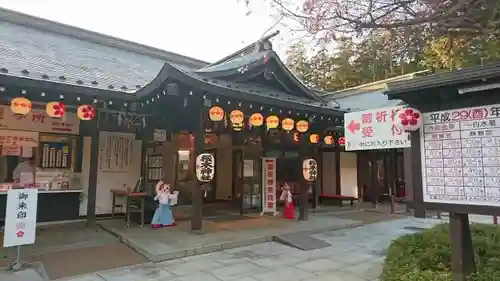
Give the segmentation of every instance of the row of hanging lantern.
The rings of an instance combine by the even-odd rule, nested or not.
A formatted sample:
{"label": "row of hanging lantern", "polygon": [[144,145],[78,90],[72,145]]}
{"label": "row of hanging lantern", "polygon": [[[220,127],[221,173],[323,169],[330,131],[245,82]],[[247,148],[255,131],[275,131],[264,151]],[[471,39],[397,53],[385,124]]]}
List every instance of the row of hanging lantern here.
{"label": "row of hanging lantern", "polygon": [[[267,129],[275,129],[279,127],[280,123],[279,117],[272,115],[265,117],[260,113],[253,113],[248,119],[249,125],[253,127],[259,127],[265,124]],[[299,133],[304,133],[308,131],[309,127],[309,123],[303,119],[296,122],[290,118],[284,118],[281,122],[281,128],[289,133],[295,128],[298,133],[293,133],[293,139],[296,143],[299,141]],[[229,117],[235,131],[242,131],[244,119],[244,114],[241,110],[235,109],[230,112]],[[208,112],[210,120],[216,122],[223,121],[225,116],[224,110],[218,106],[212,106]],[[320,135],[313,133],[309,135],[309,142],[313,144],[320,144]],[[325,135],[322,142],[326,145],[334,145],[335,141],[334,137],[330,135]],[[344,136],[337,139],[337,145],[343,146],[345,142]]]}
{"label": "row of hanging lantern", "polygon": [[[30,100],[24,97],[16,97],[11,100],[10,107],[13,113],[21,115],[26,115],[30,113],[32,109],[32,104]],[[53,102],[48,102],[45,108],[45,111],[48,116],[54,118],[63,118],[66,112],[66,107],[64,103],[59,101],[51,101]],[[79,119],[85,121],[92,120],[95,116],[95,108],[91,105],[86,104],[77,106],[77,115]]]}
{"label": "row of hanging lantern", "polygon": [[[265,124],[267,129],[275,129],[279,127],[280,123],[279,117],[272,115],[265,117],[260,113],[253,113],[248,120],[250,126],[255,127],[259,127]],[[286,131],[291,131],[295,128],[298,132],[303,133],[307,132],[309,128],[309,123],[305,120],[301,120],[296,122],[290,118],[286,118],[281,121],[281,128]],[[244,113],[240,110],[236,109],[230,112],[229,117],[234,129],[238,131],[243,127],[244,117]],[[225,116],[225,112],[221,107],[217,106],[213,106],[208,110],[210,120],[215,122],[222,121]]]}

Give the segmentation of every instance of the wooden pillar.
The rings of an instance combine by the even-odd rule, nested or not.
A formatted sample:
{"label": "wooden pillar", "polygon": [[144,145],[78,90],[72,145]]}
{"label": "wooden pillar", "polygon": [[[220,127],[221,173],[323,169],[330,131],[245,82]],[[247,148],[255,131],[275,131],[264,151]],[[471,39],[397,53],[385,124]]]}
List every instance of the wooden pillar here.
{"label": "wooden pillar", "polygon": [[[420,218],[425,218],[425,209],[423,203],[423,193],[421,163],[420,135],[419,130],[415,132],[411,132],[411,155],[409,160],[410,162],[410,176],[413,195],[414,216]],[[405,177],[406,179],[406,172]]]}
{"label": "wooden pillar", "polygon": [[302,161],[309,157],[308,149],[308,145],[309,133],[304,133],[300,136],[299,159],[301,160],[299,164],[301,169],[301,183],[299,209],[299,215],[298,220],[308,220],[308,198],[309,182],[305,180],[302,174]]}
{"label": "wooden pillar", "polygon": [[342,191],[341,190],[341,165],[340,148],[336,146],[334,154],[335,160],[335,181],[336,195],[341,195]]}
{"label": "wooden pillar", "polygon": [[376,150],[372,150],[371,152],[370,150],[370,164],[371,162],[370,171],[370,183],[371,187],[370,188],[371,196],[371,200],[373,205],[376,206],[378,202],[378,197],[379,193],[377,181],[377,152]]}
{"label": "wooden pillar", "polygon": [[471,233],[468,214],[450,213],[450,230],[451,252],[451,258],[452,280],[455,281],[465,281],[467,276],[475,271],[474,253],[473,251]]}
{"label": "wooden pillar", "polygon": [[322,156],[321,147],[317,146],[313,149],[314,153],[314,157],[318,164],[317,175],[316,181],[314,183],[312,189],[312,209],[316,209],[318,201],[318,190],[322,189],[321,188],[322,180],[321,170],[322,172]]}
{"label": "wooden pillar", "polygon": [[99,139],[99,112],[96,106],[96,111],[95,118],[89,121],[85,121],[85,124],[88,134],[91,138],[90,161],[88,185],[87,198],[87,219],[86,223],[88,228],[96,227],[96,208],[97,186],[98,167]]}
{"label": "wooden pillar", "polygon": [[[191,231],[201,231],[203,224],[203,202],[204,190],[203,186],[201,182],[195,179],[192,189],[192,204],[191,227]],[[196,128],[195,134],[194,160],[200,154],[204,152],[204,139],[205,135],[203,123],[203,117],[207,114],[205,106],[200,111],[198,128]],[[214,169],[217,169],[216,165]],[[217,163],[214,164],[217,165]]]}
{"label": "wooden pillar", "polygon": [[387,178],[387,182],[389,190],[390,200],[390,211],[393,215],[396,211],[396,206],[395,202],[396,196],[396,184],[397,154],[397,150],[395,149],[390,149],[389,152],[389,159],[387,167],[389,167],[387,173],[388,177]]}

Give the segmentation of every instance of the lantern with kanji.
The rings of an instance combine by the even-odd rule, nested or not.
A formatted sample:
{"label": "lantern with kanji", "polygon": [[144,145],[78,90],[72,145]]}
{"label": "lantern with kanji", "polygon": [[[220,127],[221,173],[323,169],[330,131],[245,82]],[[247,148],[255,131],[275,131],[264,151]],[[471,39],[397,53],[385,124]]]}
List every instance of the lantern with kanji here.
{"label": "lantern with kanji", "polygon": [[209,119],[212,121],[216,121],[214,122],[221,121],[224,117],[224,111],[221,107],[217,106],[214,106],[209,109]]}
{"label": "lantern with kanji", "polygon": [[397,128],[404,131],[415,131],[419,129],[422,125],[422,116],[421,112],[416,109],[412,108],[403,108],[396,113],[395,117],[395,121],[394,121]]}
{"label": "lantern with kanji", "polygon": [[266,125],[267,129],[274,129],[278,127],[279,125],[279,118],[277,116],[271,115],[266,118]]}
{"label": "lantern with kanji", "polygon": [[317,144],[319,141],[319,135],[317,134],[311,134],[309,137],[309,139],[310,143],[315,144]]}
{"label": "lantern with kanji", "polygon": [[290,118],[286,118],[282,120],[282,124],[281,125],[283,130],[288,131],[289,131],[293,130],[294,126],[294,120]]}
{"label": "lantern with kanji", "polygon": [[46,114],[50,117],[56,118],[60,118],[64,116],[65,112],[65,106],[62,102],[58,102],[54,101],[53,102],[49,102],[46,106]]}
{"label": "lantern with kanji", "polygon": [[309,159],[304,159],[302,165],[302,171],[304,179],[311,182],[316,180],[318,175],[318,169],[316,160],[312,158],[307,158]]}
{"label": "lantern with kanji", "polygon": [[94,107],[90,105],[79,105],[77,109],[77,115],[79,119],[85,121],[92,120],[95,116],[96,112]]}
{"label": "lantern with kanji", "polygon": [[264,117],[259,113],[255,113],[251,115],[249,119],[249,124],[254,127],[257,127],[262,126],[262,125],[264,121]]}
{"label": "lantern with kanji", "polygon": [[232,110],[230,114],[230,121],[234,124],[238,124],[243,123],[244,117],[244,115],[242,111],[238,110]]}
{"label": "lantern with kanji", "polygon": [[215,170],[215,159],[213,155],[214,154],[206,153],[202,153],[197,156],[196,161],[196,175],[197,179],[201,182],[209,182],[214,178]]}
{"label": "lantern with kanji", "polygon": [[244,126],[243,123],[232,123],[232,127],[234,131],[242,131]]}
{"label": "lantern with kanji", "polygon": [[301,120],[296,123],[296,127],[297,131],[301,133],[305,133],[308,129],[308,122],[304,120]]}
{"label": "lantern with kanji", "polygon": [[333,136],[327,135],[329,136],[325,136],[324,139],[324,144],[327,145],[332,145],[334,144],[334,140]]}
{"label": "lantern with kanji", "polygon": [[300,139],[299,133],[298,132],[294,132],[292,135],[292,139],[294,143],[299,143]]}
{"label": "lantern with kanji", "polygon": [[26,98],[22,97],[16,97],[11,100],[11,105],[10,105],[12,112],[16,114],[25,115],[29,113],[31,111],[32,105],[31,101]]}

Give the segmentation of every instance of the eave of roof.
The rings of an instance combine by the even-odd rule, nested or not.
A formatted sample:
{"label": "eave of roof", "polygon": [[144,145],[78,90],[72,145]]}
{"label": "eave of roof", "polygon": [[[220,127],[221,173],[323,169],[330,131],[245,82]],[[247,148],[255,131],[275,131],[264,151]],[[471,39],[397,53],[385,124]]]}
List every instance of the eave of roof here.
{"label": "eave of roof", "polygon": [[166,63],[156,78],[148,85],[137,92],[137,97],[143,99],[157,92],[164,84],[167,79],[177,80],[200,90],[212,93],[217,93],[223,96],[234,98],[240,98],[247,101],[256,102],[266,104],[274,104],[277,106],[289,107],[301,110],[312,111],[322,114],[326,114],[338,116],[343,116],[343,111],[333,109],[313,101],[304,99],[301,100],[294,96],[258,85],[238,83],[205,77],[195,73],[189,73]]}
{"label": "eave of roof", "polygon": [[422,75],[426,75],[430,73],[430,69],[421,71],[410,73],[393,77],[386,79],[364,84],[332,92],[321,91],[320,96],[325,99],[332,98],[344,97],[353,95],[360,94],[367,92],[379,90],[383,90],[387,89],[389,83],[399,81],[404,81],[408,80],[413,79]]}
{"label": "eave of roof", "polygon": [[448,72],[438,73],[417,78],[410,80],[394,82],[388,84],[388,90],[384,92],[391,99],[397,99],[404,95],[415,93],[430,89],[455,85],[466,84],[476,82],[484,82],[490,79],[500,77],[500,61],[482,66],[476,66]]}

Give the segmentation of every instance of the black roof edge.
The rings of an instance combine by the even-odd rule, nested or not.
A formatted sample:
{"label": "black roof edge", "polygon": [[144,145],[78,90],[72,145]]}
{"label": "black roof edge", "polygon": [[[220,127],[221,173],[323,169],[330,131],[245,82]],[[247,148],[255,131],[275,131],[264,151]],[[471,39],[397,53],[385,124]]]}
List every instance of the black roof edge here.
{"label": "black roof edge", "polygon": [[406,80],[388,83],[388,89],[384,92],[388,97],[390,99],[400,99],[399,96],[429,89],[477,82],[485,82],[489,79],[500,77],[500,61],[480,66],[475,66],[458,70],[418,77],[410,80]]}
{"label": "black roof edge", "polygon": [[162,59],[176,63],[190,66],[194,68],[201,68],[209,64],[208,62],[182,55],[123,39],[95,32],[49,20],[18,12],[3,8],[0,8],[0,20],[2,20],[14,24],[37,29],[48,32],[62,35],[109,46],[128,51]]}
{"label": "black roof edge", "polygon": [[148,85],[137,92],[137,98],[143,98],[151,95],[158,91],[168,78],[172,78],[181,82],[192,86],[206,92],[215,93],[231,98],[235,98],[234,94],[230,94],[238,91],[244,100],[265,104],[273,104],[277,106],[290,107],[298,110],[309,111],[313,111],[318,114],[323,114],[327,115],[343,117],[344,111],[311,105],[301,103],[287,100],[277,99],[270,97],[263,97],[242,91],[238,89],[231,89],[212,84],[195,78],[167,63],[165,63],[158,76]]}
{"label": "black roof edge", "polygon": [[54,81],[48,81],[35,79],[24,77],[13,76],[9,75],[0,75],[0,85],[14,85],[19,87],[36,88],[47,91],[53,91],[67,93],[78,95],[84,95],[98,98],[103,97],[107,99],[111,99],[131,101],[137,100],[135,94],[120,91],[116,91],[94,88],[86,86],[78,85],[72,85],[63,83],[59,83]]}
{"label": "black roof edge", "polygon": [[256,41],[229,55],[215,62],[205,66],[205,67],[209,67],[226,62],[233,59],[237,57],[243,53],[248,52],[254,50],[256,44],[260,43],[258,42],[263,42],[270,39],[271,38],[276,36],[281,32],[278,30],[268,35],[263,37]]}

